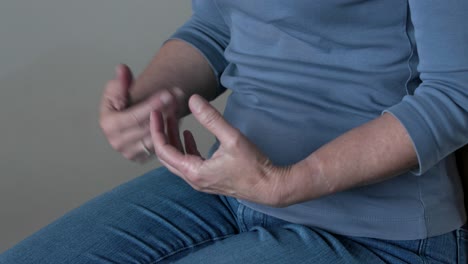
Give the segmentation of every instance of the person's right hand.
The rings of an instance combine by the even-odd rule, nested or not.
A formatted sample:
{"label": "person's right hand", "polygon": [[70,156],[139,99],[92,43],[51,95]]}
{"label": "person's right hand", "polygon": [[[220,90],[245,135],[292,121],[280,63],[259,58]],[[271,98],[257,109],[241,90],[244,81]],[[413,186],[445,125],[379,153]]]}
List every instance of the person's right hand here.
{"label": "person's right hand", "polygon": [[149,126],[149,121],[150,113],[154,111],[160,111],[164,113],[167,121],[178,130],[177,112],[180,106],[183,101],[184,95],[181,89],[175,88],[157,90],[154,94],[134,105],[130,105],[130,90],[133,85],[133,78],[130,69],[125,65],[119,65],[116,69],[116,78],[107,82],[100,105],[100,125],[111,146],[125,157],[130,160],[142,163],[148,160],[154,152]]}

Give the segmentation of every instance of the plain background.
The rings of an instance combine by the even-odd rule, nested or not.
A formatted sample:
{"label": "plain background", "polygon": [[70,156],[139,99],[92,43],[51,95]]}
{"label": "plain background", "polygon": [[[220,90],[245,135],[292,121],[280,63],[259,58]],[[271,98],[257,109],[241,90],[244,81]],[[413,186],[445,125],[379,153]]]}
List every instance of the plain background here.
{"label": "plain background", "polygon": [[[12,0],[0,2],[0,253],[48,223],[88,200],[159,165],[155,160],[143,166],[131,163],[112,150],[100,130],[98,123],[98,106],[102,90],[107,80],[113,78],[114,67],[119,63],[128,63],[136,74],[142,71],[162,44],[191,14],[190,0],[79,0]],[[214,139],[192,119],[188,117],[183,126],[193,128],[202,150],[206,151]],[[226,94],[214,103],[219,109],[224,105]]]}

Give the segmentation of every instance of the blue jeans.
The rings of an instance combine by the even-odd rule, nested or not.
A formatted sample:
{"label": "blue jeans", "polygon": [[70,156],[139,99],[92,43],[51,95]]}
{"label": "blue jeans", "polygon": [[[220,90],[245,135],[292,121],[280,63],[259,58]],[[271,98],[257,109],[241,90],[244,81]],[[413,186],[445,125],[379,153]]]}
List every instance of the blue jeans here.
{"label": "blue jeans", "polygon": [[422,240],[400,241],[393,241],[359,237],[350,237],[333,234],[326,231],[287,222],[255,211],[238,203],[235,199],[196,192],[176,176],[172,174],[164,168],[160,168],[118,187],[113,190],[94,199],[67,214],[9,250],[0,255],[0,264],[16,264],[29,263],[33,264],[108,263],[248,263],[381,263],[466,263],[468,236],[466,229],[460,229],[450,233]]}

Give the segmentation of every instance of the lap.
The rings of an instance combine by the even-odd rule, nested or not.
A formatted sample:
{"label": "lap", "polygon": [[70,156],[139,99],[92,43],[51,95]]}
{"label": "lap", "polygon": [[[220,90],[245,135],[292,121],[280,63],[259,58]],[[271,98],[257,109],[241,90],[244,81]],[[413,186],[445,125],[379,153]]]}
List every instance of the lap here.
{"label": "lap", "polygon": [[195,191],[187,184],[164,168],[160,168],[135,179],[114,189],[92,200],[67,214],[17,245],[0,256],[0,264],[7,263],[45,263],[49,264],[58,263],[173,263],[330,263],[424,263],[423,258],[436,262],[445,258],[452,259],[448,263],[454,263],[452,256],[456,254],[456,235],[449,234],[425,240],[409,241],[387,241],[375,239],[340,236],[321,230],[286,222],[253,210],[239,203],[234,199],[205,194]]}
{"label": "lap", "polygon": [[192,247],[200,247],[237,233],[235,221],[230,211],[218,196],[205,194],[196,191],[165,169],[160,168],[120,186],[88,202],[82,206],[70,212],[20,243],[0,256],[0,263],[81,263],[152,263],[175,254],[182,255],[188,253]]}
{"label": "lap", "polygon": [[181,264],[202,263],[235,264],[240,263],[266,263],[270,264],[303,263],[326,264],[330,263],[343,264],[361,264],[365,263],[382,264],[454,263],[466,263],[466,241],[461,244],[459,238],[457,243],[456,232],[420,240],[394,241],[360,237],[351,237],[334,234],[323,230],[290,223],[284,223],[273,226],[256,226],[247,231],[216,242],[208,247],[202,248],[173,263]]}
{"label": "lap", "polygon": [[[456,243],[453,234],[449,234],[424,240],[396,241],[391,241],[360,237],[351,237],[334,234],[323,230],[286,222],[257,212],[241,204],[233,206],[240,233],[214,243],[208,247],[202,248],[174,262],[179,264],[200,263],[223,263],[227,264],[244,263],[267,263],[272,264],[295,263],[371,263],[375,264],[382,263],[456,263]],[[447,250],[455,251],[447,253]]]}

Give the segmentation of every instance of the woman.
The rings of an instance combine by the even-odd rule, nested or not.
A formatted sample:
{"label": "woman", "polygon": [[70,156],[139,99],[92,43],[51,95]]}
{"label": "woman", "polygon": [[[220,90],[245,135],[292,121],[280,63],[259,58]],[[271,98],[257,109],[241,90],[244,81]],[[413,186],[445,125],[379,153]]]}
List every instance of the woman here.
{"label": "woman", "polygon": [[[127,66],[118,66],[116,79],[108,82],[101,105],[101,125],[111,145],[129,159],[143,162],[154,153],[165,166],[119,187],[71,212],[3,254],[0,263],[365,263],[466,263],[466,236],[463,194],[452,152],[468,142],[468,31],[465,26],[468,2],[459,0],[435,1],[402,0],[238,1],[216,0],[193,0],[193,17],[167,41],[141,76],[134,81]],[[177,119],[189,112],[218,139],[208,160],[200,156],[192,133],[184,131],[184,144],[179,138]],[[207,103],[227,88],[232,90],[223,117]]]}

